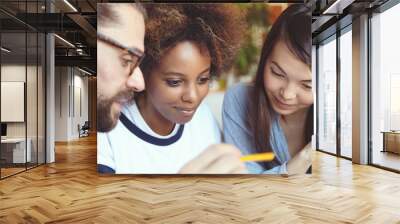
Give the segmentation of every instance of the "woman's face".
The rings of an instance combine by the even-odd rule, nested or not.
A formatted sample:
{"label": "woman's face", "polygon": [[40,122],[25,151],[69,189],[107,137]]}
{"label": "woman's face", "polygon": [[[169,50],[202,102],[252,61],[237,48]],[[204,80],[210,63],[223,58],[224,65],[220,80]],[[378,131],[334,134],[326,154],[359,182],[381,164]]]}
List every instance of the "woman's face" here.
{"label": "woman's face", "polygon": [[289,115],[306,108],[313,104],[312,81],[312,74],[308,65],[304,63],[294,55],[291,52],[283,41],[278,41],[264,68],[264,88],[265,86],[267,96],[274,110],[281,115]]}
{"label": "woman's face", "polygon": [[157,112],[166,119],[174,123],[182,124],[190,121],[199,105],[207,94],[209,90],[210,73],[211,59],[207,50],[198,48],[200,46],[190,41],[185,41],[179,43],[174,47],[164,53],[159,65],[153,69],[145,80],[147,101],[155,108]]}

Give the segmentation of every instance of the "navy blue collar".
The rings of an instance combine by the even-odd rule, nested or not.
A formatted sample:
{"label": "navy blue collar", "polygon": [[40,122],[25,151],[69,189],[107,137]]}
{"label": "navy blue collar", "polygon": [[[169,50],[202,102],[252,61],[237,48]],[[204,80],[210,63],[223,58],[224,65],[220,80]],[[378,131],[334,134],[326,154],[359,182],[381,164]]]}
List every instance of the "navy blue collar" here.
{"label": "navy blue collar", "polygon": [[179,129],[175,135],[165,139],[163,138],[159,138],[152,136],[148,134],[143,131],[133,123],[122,113],[121,114],[119,118],[119,119],[126,128],[135,135],[139,138],[151,144],[157,145],[160,146],[166,146],[170,145],[174,143],[180,139],[183,133],[184,127],[184,125],[180,125]]}

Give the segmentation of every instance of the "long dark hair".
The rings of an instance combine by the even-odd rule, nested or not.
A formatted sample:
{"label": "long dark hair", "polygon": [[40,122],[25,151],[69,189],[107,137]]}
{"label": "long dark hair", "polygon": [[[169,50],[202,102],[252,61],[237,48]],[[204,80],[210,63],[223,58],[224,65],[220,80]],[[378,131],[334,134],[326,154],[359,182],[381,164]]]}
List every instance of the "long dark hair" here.
{"label": "long dark hair", "polygon": [[[267,61],[278,41],[283,41],[291,52],[295,56],[311,68],[311,10],[302,4],[290,5],[282,14],[281,14],[273,25],[264,42],[256,75],[254,82],[254,88],[251,95],[248,105],[250,116],[248,123],[250,130],[254,137],[255,152],[272,152],[270,141],[272,120],[274,119],[274,111],[268,98],[266,92],[264,85],[264,72]],[[309,142],[313,133],[313,105],[311,105],[307,114],[305,132],[304,136],[305,142]],[[264,167],[268,169],[280,164],[276,158],[273,162],[261,163]]]}

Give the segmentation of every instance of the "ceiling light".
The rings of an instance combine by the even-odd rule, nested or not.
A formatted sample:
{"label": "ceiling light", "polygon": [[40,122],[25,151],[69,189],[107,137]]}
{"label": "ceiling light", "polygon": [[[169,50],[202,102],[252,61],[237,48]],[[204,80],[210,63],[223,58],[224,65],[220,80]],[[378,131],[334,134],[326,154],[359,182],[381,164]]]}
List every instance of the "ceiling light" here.
{"label": "ceiling light", "polygon": [[89,72],[78,67],[78,71],[79,70],[84,73],[89,75],[90,76],[93,74]]}
{"label": "ceiling light", "polygon": [[64,1],[73,11],[78,12],[78,10],[69,2],[67,1],[69,0],[64,0]]}
{"label": "ceiling light", "polygon": [[344,9],[354,2],[356,0],[337,0],[331,4],[328,8],[324,10],[322,14],[326,15],[327,14],[342,14]]}
{"label": "ceiling light", "polygon": [[1,51],[3,51],[7,53],[10,53],[12,51],[4,47],[1,47]]}
{"label": "ceiling light", "polygon": [[68,45],[74,48],[75,48],[75,45],[74,45],[65,39],[60,36],[56,34],[54,34],[55,36],[56,37]]}

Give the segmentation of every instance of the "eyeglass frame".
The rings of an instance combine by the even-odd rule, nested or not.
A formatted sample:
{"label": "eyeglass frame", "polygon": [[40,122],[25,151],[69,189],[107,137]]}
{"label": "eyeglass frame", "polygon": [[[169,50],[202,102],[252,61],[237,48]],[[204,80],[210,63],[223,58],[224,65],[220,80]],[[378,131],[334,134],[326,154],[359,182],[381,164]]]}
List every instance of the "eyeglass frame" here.
{"label": "eyeglass frame", "polygon": [[139,49],[135,47],[128,47],[113,39],[108,37],[105,35],[98,32],[97,33],[97,39],[111,45],[124,51],[126,51],[131,55],[138,58],[137,62],[131,66],[129,76],[132,75],[133,71],[140,65],[144,58],[145,54],[144,52]]}

